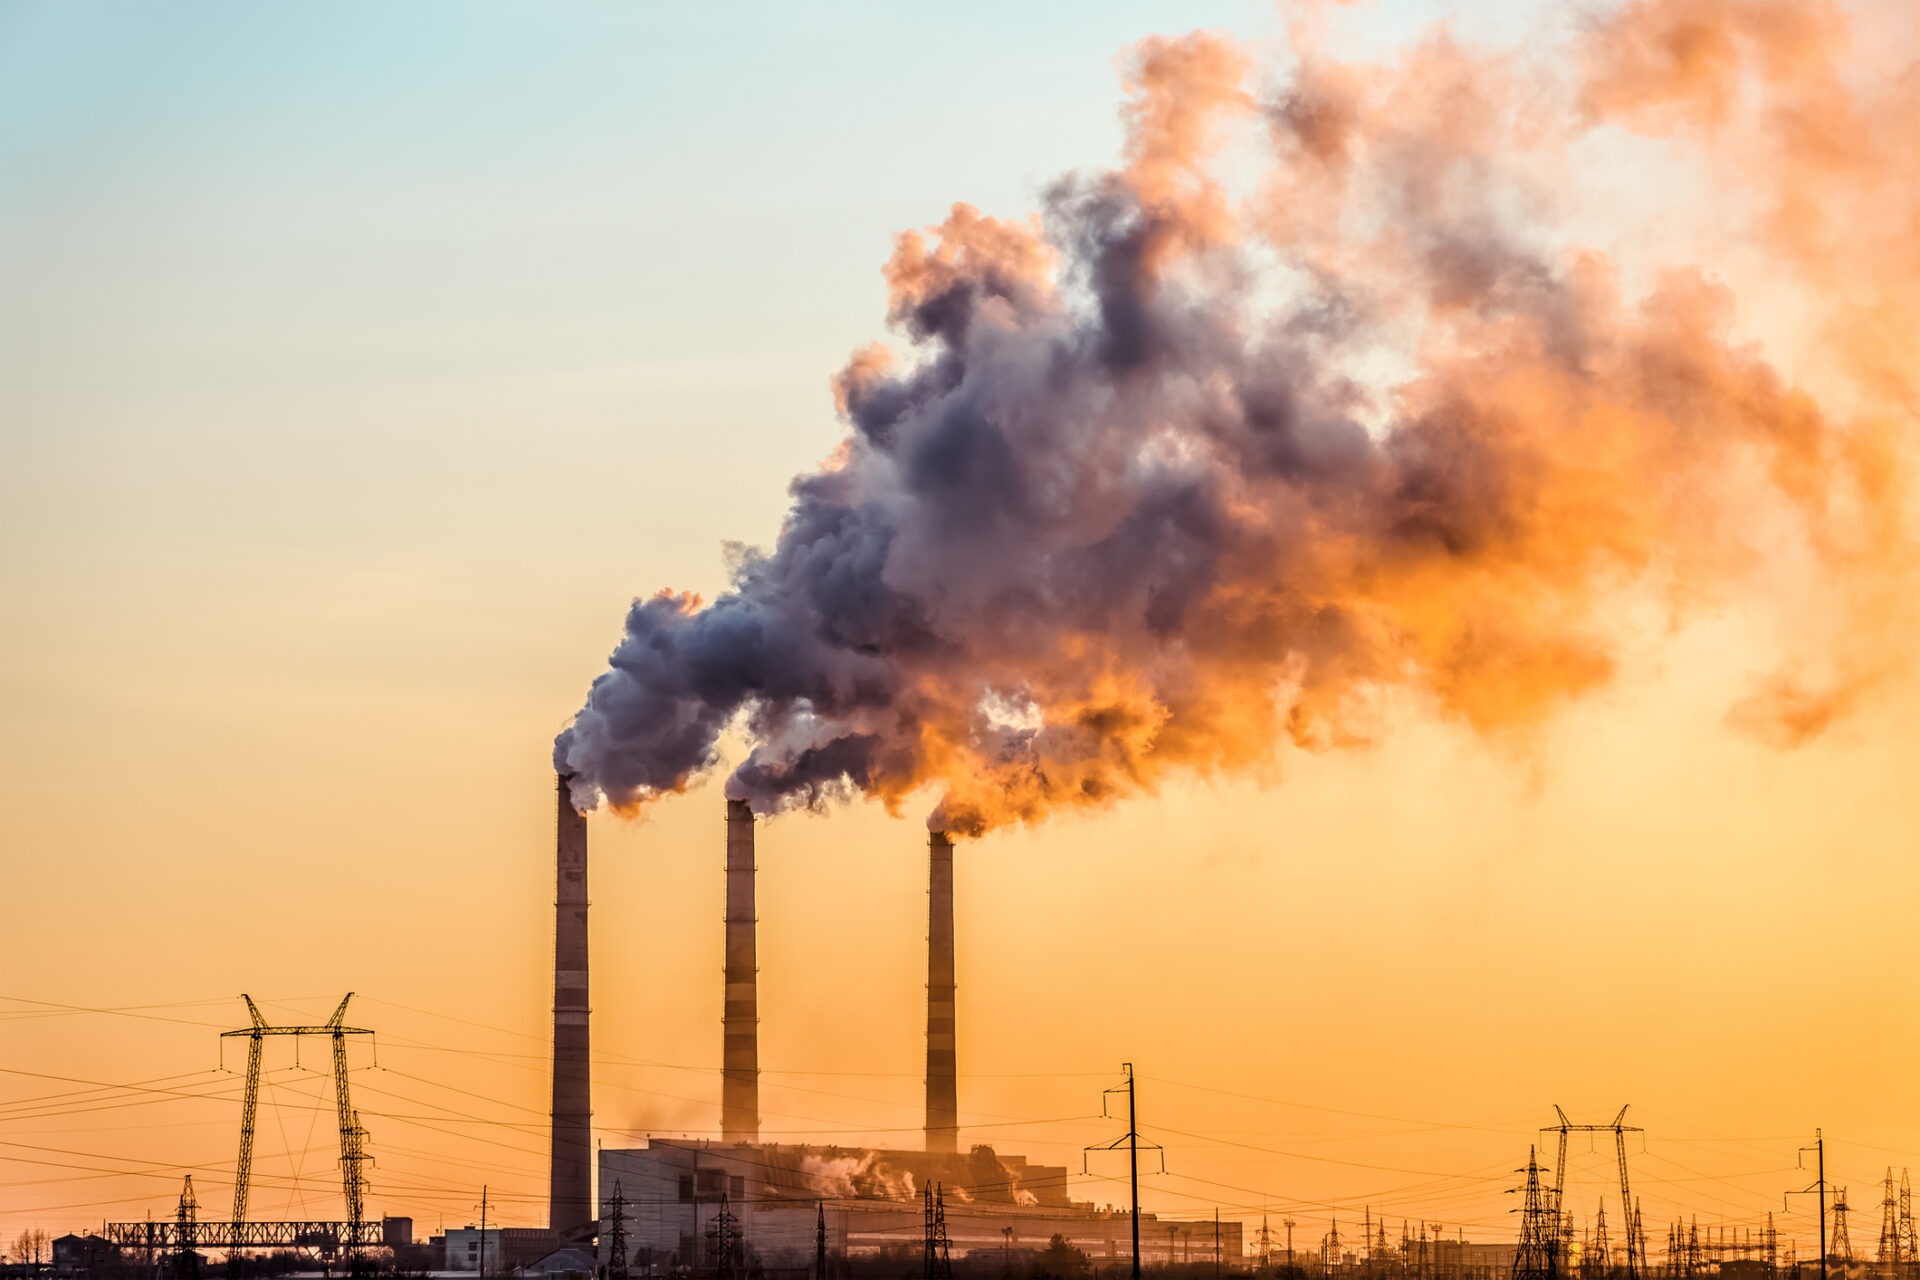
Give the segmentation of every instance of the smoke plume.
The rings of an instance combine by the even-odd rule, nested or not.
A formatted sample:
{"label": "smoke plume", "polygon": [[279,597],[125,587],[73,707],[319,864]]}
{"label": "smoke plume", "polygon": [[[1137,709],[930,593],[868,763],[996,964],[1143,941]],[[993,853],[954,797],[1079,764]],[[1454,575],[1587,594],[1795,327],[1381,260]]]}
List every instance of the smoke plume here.
{"label": "smoke plume", "polygon": [[916,1194],[915,1178],[911,1170],[898,1167],[875,1151],[844,1154],[808,1153],[801,1158],[800,1173],[807,1188],[817,1195],[842,1198],[869,1197],[909,1200]]}
{"label": "smoke plume", "polygon": [[[862,349],[832,382],[849,434],[820,471],[797,478],[778,543],[741,561],[728,591],[709,603],[671,590],[633,603],[620,644],[554,753],[582,802],[631,807],[687,786],[715,766],[721,732],[737,724],[753,746],[727,787],[762,811],[863,793],[896,808],[918,791],[938,797],[932,823],[962,835],[1151,790],[1169,774],[1259,770],[1286,740],[1314,749],[1366,737],[1368,706],[1393,693],[1487,735],[1523,730],[1612,677],[1624,643],[1623,600],[1651,598],[1678,619],[1767,574],[1768,548],[1783,539],[1818,568],[1838,611],[1808,670],[1764,685],[1728,722],[1786,746],[1808,739],[1849,708],[1894,661],[1886,636],[1906,595],[1920,305],[1920,75],[1857,54],[1856,14],[1804,0],[1640,0],[1593,19],[1551,52],[1470,48],[1442,31],[1377,66],[1339,61],[1303,10],[1286,67],[1268,69],[1212,34],[1145,41],[1125,61],[1124,163],[1060,179],[1035,217],[1005,221],[958,204],[938,227],[901,234],[884,272],[903,349]],[[1701,206],[1662,208],[1661,186],[1682,181]],[[1788,357],[1755,337],[1784,315]],[[1669,215],[1715,234],[1663,240]],[[1758,303],[1735,290],[1767,264]]]}

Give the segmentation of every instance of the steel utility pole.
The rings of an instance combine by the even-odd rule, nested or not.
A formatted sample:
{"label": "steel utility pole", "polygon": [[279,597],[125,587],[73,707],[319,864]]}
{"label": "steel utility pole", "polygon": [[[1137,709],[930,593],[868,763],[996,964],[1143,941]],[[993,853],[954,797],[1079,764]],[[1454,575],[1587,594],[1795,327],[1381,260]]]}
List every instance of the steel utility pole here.
{"label": "steel utility pole", "polygon": [[480,1209],[480,1232],[478,1266],[478,1273],[481,1280],[485,1280],[486,1274],[486,1262],[487,1244],[486,1225],[488,1198],[488,1187],[483,1183],[483,1193]]}
{"label": "steel utility pole", "polygon": [[1130,1062],[1121,1064],[1126,1082],[1103,1091],[1103,1115],[1107,1114],[1110,1096],[1123,1090],[1128,1098],[1127,1132],[1110,1143],[1083,1149],[1083,1172],[1089,1172],[1088,1155],[1093,1151],[1116,1150],[1124,1144],[1129,1152],[1129,1175],[1132,1255],[1131,1280],[1140,1280],[1141,1270],[1139,1223],[1139,1152],[1143,1144],[1149,1151],[1162,1151],[1160,1171],[1165,1172],[1164,1152],[1159,1144],[1150,1142],[1142,1144],[1138,1132],[1134,1069]]}
{"label": "steel utility pole", "polygon": [[1820,1129],[1816,1129],[1817,1180],[1819,1213],[1819,1233],[1820,1273],[1822,1280],[1826,1280],[1829,1274],[1828,1255],[1826,1241],[1826,1203],[1824,1169],[1824,1139]]}
{"label": "steel utility pole", "polygon": [[1816,1154],[1816,1183],[1812,1186],[1790,1194],[1816,1194],[1819,1208],[1818,1217],[1819,1258],[1818,1263],[1820,1280],[1827,1280],[1829,1273],[1827,1257],[1826,1206],[1826,1183],[1824,1175],[1824,1142],[1822,1130],[1816,1128],[1816,1142],[1812,1146],[1799,1148],[1800,1157],[1803,1162],[1805,1152],[1811,1151]]}
{"label": "steel utility pole", "polygon": [[1130,1206],[1132,1257],[1131,1274],[1134,1280],[1140,1280],[1141,1272],[1139,1237],[1138,1148],[1135,1084],[1131,1064],[1124,1064],[1128,1102],[1128,1135],[1130,1162]]}

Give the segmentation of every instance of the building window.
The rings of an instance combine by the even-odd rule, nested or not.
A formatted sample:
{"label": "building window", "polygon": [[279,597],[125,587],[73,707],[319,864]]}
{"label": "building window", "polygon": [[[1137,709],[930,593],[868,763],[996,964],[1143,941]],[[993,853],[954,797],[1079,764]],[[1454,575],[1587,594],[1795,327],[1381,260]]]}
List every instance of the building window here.
{"label": "building window", "polygon": [[694,1177],[690,1174],[682,1174],[678,1182],[678,1198],[681,1203],[691,1203],[694,1198]]}

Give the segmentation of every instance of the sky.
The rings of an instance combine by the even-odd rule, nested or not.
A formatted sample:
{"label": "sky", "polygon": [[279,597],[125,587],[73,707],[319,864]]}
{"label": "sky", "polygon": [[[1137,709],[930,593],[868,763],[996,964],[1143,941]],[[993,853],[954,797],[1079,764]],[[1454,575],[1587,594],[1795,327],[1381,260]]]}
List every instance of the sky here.
{"label": "sky", "polygon": [[[1020,219],[1061,174],[1115,165],[1124,142],[1116,59],[1143,37],[1209,27],[1283,60],[1280,14],[1260,4],[1123,4],[797,7],[0,5],[0,844],[10,912],[0,935],[0,1238],[170,1212],[183,1170],[213,1207],[229,1196],[241,1065],[216,1034],[244,1024],[243,991],[276,1020],[322,1020],[346,991],[378,1047],[356,1056],[353,1086],[371,1135],[370,1207],[433,1227],[474,1219],[483,1183],[499,1222],[543,1223],[552,882],[552,743],[618,640],[627,602],[665,587],[724,592],[731,545],[774,542],[793,476],[815,469],[844,436],[829,379],[885,326],[894,235],[943,221],[955,200]],[[1797,1153],[1819,1127],[1871,1241],[1884,1168],[1920,1163],[1920,1032],[1914,1025],[1916,690],[1893,672],[1826,735],[1788,752],[1728,729],[1725,713],[1796,630],[1796,594],[1732,591],[1677,619],[1636,625],[1615,678],[1518,739],[1481,737],[1409,697],[1386,700],[1372,744],[1322,753],[1284,746],[1257,776],[1170,779],[1155,795],[964,841],[957,858],[960,1114],[966,1137],[1073,1169],[1076,1197],[1117,1202],[1125,1169],[1080,1154],[1115,1135],[1099,1095],[1135,1064],[1143,1127],[1167,1152],[1142,1194],[1151,1211],[1241,1217],[1424,1219],[1487,1241],[1513,1238],[1505,1192],[1556,1104],[1591,1122],[1632,1104],[1634,1173],[1652,1242],[1677,1215],[1812,1236]],[[917,1143],[923,1054],[925,814],[857,802],[762,822],[759,883],[763,1133],[780,1139]],[[602,1144],[718,1130],[723,799],[717,779],[631,817],[592,815],[595,1137]],[[271,1057],[253,1214],[327,1216],[339,1205],[320,1045]],[[1464,39],[1525,40],[1577,21],[1561,7],[1366,4],[1328,18],[1337,48],[1372,55],[1449,16]],[[1616,190],[1624,260],[1668,199],[1646,172]],[[1574,1208],[1607,1190],[1608,1153],[1575,1151]],[[1739,321],[1761,340],[1792,323],[1763,307]]]}

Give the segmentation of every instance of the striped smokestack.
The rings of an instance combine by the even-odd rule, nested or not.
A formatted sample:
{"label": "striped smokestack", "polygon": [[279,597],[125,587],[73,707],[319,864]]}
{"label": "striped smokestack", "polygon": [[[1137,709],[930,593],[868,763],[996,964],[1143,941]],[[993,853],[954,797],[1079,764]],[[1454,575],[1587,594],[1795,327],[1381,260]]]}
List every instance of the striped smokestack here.
{"label": "striped smokestack", "polygon": [[727,833],[722,1137],[725,1143],[758,1141],[757,972],[755,897],[755,819],[748,802],[730,799],[727,803]]}
{"label": "striped smokestack", "polygon": [[570,793],[571,775],[561,774],[557,783],[557,864],[550,1191],[550,1228],[568,1232],[593,1220],[591,1189],[588,957],[587,839],[584,816],[574,808]]}
{"label": "striped smokestack", "polygon": [[925,1143],[927,1151],[950,1152],[957,1151],[957,1090],[955,1006],[955,962],[952,865],[953,847],[945,831],[930,834],[930,917],[929,934]]}

